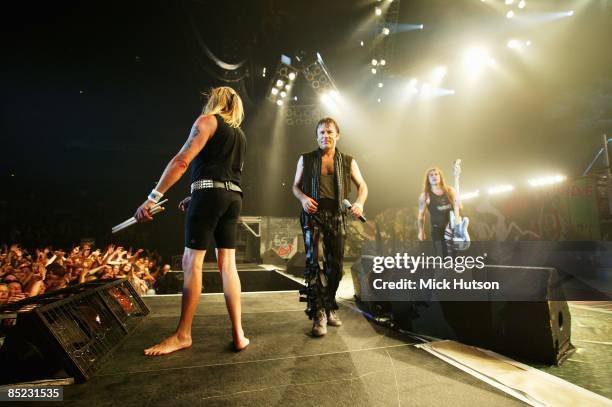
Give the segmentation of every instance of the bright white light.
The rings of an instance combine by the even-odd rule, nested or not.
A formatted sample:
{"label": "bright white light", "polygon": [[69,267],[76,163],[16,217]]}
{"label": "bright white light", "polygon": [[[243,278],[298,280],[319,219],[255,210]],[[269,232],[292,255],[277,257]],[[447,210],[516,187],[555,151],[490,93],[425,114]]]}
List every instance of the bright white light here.
{"label": "bright white light", "polygon": [[507,5],[511,5],[513,2],[513,0],[505,0],[505,4]]}
{"label": "bright white light", "polygon": [[518,6],[519,9],[521,9],[525,8],[526,4],[524,0],[520,0],[522,1],[519,1]]}
{"label": "bright white light", "polygon": [[417,81],[418,82],[416,78],[412,78],[408,83],[406,87],[406,90],[410,93],[414,94],[418,93],[417,85]]}
{"label": "bright white light", "polygon": [[279,100],[276,101],[276,103],[278,106],[282,106],[283,105],[283,101],[279,99]]}
{"label": "bright white light", "polygon": [[468,73],[472,75],[479,74],[485,67],[490,66],[495,66],[496,64],[495,60],[491,57],[486,49],[479,47],[475,47],[468,50],[464,55],[463,64]]}
{"label": "bright white light", "polygon": [[372,59],[371,64],[374,66],[378,65],[378,61],[376,59]]}
{"label": "bright white light", "polygon": [[296,76],[297,75],[293,72],[290,72],[288,76],[289,80],[293,81],[294,79],[295,81]]}
{"label": "bright white light", "polygon": [[278,81],[277,79],[276,86],[280,88],[281,86],[282,88],[284,84],[284,80],[283,82],[280,78]]}
{"label": "bright white light", "polygon": [[336,90],[332,90],[328,92],[330,96],[333,100],[338,101],[341,99],[339,92]]}
{"label": "bright white light", "polygon": [[272,88],[271,93],[273,95],[277,95],[279,91],[278,88]]}
{"label": "bright white light", "polygon": [[376,74],[377,72],[376,68],[372,68],[371,70],[372,74]]}
{"label": "bright white light", "polygon": [[331,106],[333,102],[329,94],[325,93],[326,94],[321,95],[320,99],[322,103],[326,105],[327,106]]}
{"label": "bright white light", "polygon": [[378,17],[379,16],[382,14],[382,10],[378,7],[376,7],[375,9],[375,13]]}
{"label": "bright white light", "polygon": [[447,72],[447,68],[443,66],[437,66],[433,71],[431,76],[432,78],[432,82],[435,84],[440,84],[445,76]]}
{"label": "bright white light", "polygon": [[420,26],[420,29],[423,29],[424,27],[424,26],[422,23]]}
{"label": "bright white light", "polygon": [[506,18],[509,19],[513,18],[515,14],[513,10],[509,10],[506,14]]}
{"label": "bright white light", "polygon": [[479,190],[478,190],[471,192],[463,193],[460,195],[460,199],[463,201],[469,200],[475,198],[479,196]]}
{"label": "bright white light", "polygon": [[379,103],[383,100],[380,98],[378,98],[377,101]]}
{"label": "bright white light", "polygon": [[526,46],[531,46],[532,44],[533,43],[529,40],[526,41]]}
{"label": "bright white light", "polygon": [[511,191],[515,188],[511,185],[501,185],[493,187],[492,187],[488,189],[488,194],[493,195]]}
{"label": "bright white light", "polygon": [[566,177],[561,175],[557,175],[553,176],[550,176],[546,177],[536,178],[528,180],[529,185],[533,187],[549,185],[560,183],[566,180]]}
{"label": "bright white light", "polygon": [[520,49],[521,47],[521,42],[515,39],[512,39],[508,41],[507,46],[508,48],[515,49]]}
{"label": "bright white light", "polygon": [[425,97],[427,97],[431,96],[432,92],[432,88],[431,84],[427,83],[423,83],[420,90],[421,94]]}
{"label": "bright white light", "polygon": [[380,64],[380,65],[384,66],[386,65],[386,61],[385,59],[381,59]]}
{"label": "bright white light", "polygon": [[291,88],[291,85],[290,84],[286,84],[288,85],[285,85],[285,88],[288,92]]}
{"label": "bright white light", "polygon": [[386,27],[385,26],[382,30],[382,34],[387,35],[391,34],[390,33],[390,29]]}
{"label": "bright white light", "polygon": [[282,98],[286,97],[287,93],[285,91],[281,91],[280,94],[280,95]]}
{"label": "bright white light", "polygon": [[377,84],[378,88],[381,88],[385,85],[381,82],[380,82]]}
{"label": "bright white light", "polygon": [[363,47],[364,45],[364,41],[362,41],[364,40],[360,41],[360,46]]}
{"label": "bright white light", "polygon": [[264,67],[262,73],[262,77],[265,77],[266,75],[266,67]]}
{"label": "bright white light", "polygon": [[299,99],[297,98],[299,97],[295,96],[293,97],[294,101],[297,101]]}
{"label": "bright white light", "polygon": [[572,10],[568,11],[567,14],[568,16],[572,16],[574,15],[574,11]]}

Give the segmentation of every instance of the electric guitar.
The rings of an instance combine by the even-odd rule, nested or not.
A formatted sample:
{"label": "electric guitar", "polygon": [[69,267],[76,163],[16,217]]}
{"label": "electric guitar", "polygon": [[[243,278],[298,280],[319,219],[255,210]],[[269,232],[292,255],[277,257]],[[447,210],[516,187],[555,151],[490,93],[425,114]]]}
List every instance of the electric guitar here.
{"label": "electric guitar", "polygon": [[453,211],[450,212],[450,221],[447,227],[451,231],[453,244],[454,248],[459,251],[468,249],[470,245],[470,238],[468,232],[469,218],[460,216],[460,197],[459,176],[461,173],[461,159],[456,159],[453,163],[453,170],[455,194],[453,206]]}

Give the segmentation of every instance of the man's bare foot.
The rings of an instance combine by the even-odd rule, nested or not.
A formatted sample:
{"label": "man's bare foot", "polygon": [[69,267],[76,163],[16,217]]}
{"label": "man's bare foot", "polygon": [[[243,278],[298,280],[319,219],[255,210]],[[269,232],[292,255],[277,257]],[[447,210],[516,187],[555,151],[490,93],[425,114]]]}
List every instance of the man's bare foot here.
{"label": "man's bare foot", "polygon": [[175,333],[162,341],[158,344],[148,348],[144,350],[144,354],[150,356],[156,356],[163,355],[182,349],[190,347],[192,343],[191,337],[185,337],[187,338],[180,337]]}
{"label": "man's bare foot", "polygon": [[240,351],[244,349],[250,344],[250,340],[242,334],[239,338],[235,339],[234,340],[234,348],[236,351]]}

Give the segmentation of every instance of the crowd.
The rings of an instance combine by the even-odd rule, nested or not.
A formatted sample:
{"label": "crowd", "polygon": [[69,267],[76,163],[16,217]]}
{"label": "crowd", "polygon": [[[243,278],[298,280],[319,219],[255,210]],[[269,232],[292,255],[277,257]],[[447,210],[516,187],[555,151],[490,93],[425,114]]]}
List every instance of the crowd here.
{"label": "crowd", "polygon": [[48,247],[30,252],[17,244],[2,246],[0,254],[0,305],[2,305],[70,286],[98,279],[127,278],[139,294],[155,294],[156,281],[171,269],[168,264],[161,266],[161,257],[155,252],[146,252],[142,249],[132,250],[111,244],[103,251],[94,249],[88,244],[73,247],[69,252]]}

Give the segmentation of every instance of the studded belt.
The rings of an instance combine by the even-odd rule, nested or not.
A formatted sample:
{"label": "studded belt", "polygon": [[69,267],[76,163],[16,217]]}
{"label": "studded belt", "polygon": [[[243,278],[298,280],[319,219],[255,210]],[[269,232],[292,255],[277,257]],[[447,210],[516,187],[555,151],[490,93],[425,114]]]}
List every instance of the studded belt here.
{"label": "studded belt", "polygon": [[234,183],[230,181],[217,181],[209,179],[204,179],[195,181],[191,185],[191,193],[197,190],[203,189],[216,188],[220,188],[225,189],[229,191],[233,191],[242,193],[242,189]]}

